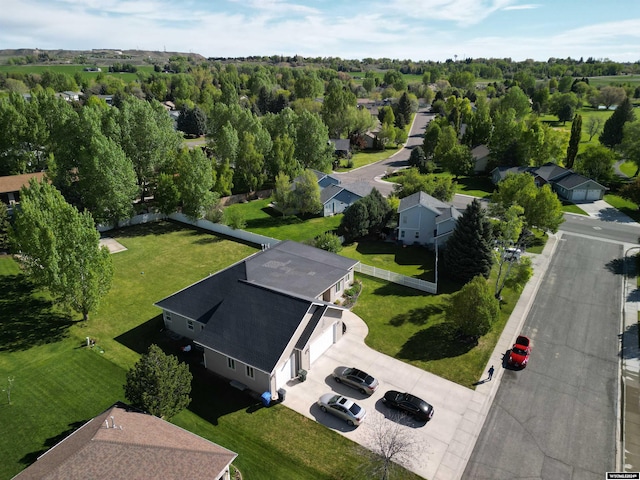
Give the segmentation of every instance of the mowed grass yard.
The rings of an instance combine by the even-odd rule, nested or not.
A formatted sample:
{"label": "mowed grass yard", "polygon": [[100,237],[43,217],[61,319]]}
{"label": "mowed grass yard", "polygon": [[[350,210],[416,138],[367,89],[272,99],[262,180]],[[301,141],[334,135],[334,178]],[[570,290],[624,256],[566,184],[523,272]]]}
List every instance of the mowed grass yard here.
{"label": "mowed grass yard", "polygon": [[[162,321],[154,302],[256,251],[252,247],[170,223],[159,223],[115,231],[110,234],[129,249],[114,255],[115,275],[113,287],[96,314],[85,323],[56,310],[47,297],[34,290],[10,257],[0,258],[0,289],[4,292],[0,302],[0,388],[5,388],[7,377],[14,377],[10,406],[4,393],[0,398],[0,422],[4,435],[0,436],[0,478],[10,478],[31,463],[41,454],[72,431],[119,400],[125,400],[122,387],[127,372],[151,343],[157,343],[170,352],[179,352],[161,331]],[[237,452],[239,456],[235,463],[247,478],[353,479],[368,478],[362,472],[362,451],[354,443],[322,426],[284,407],[258,408],[255,400],[207,374],[201,367],[194,365],[193,402],[189,408],[173,418],[172,422]],[[87,336],[97,339],[97,346],[91,350],[83,346]],[[418,478],[402,470],[397,478]]]}

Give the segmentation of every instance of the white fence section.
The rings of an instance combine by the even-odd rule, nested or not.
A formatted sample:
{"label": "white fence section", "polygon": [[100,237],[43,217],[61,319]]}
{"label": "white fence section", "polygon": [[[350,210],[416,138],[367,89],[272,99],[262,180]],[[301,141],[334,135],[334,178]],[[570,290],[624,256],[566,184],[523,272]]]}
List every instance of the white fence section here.
{"label": "white fence section", "polygon": [[[197,220],[190,220],[186,215],[179,213],[174,213],[168,216],[163,214],[158,213],[156,214],[143,214],[135,216],[130,219],[119,222],[117,227],[120,228],[162,220],[169,219],[197,227],[215,233],[227,236],[260,246],[269,247],[274,245],[280,241],[272,238],[238,229],[234,229],[225,225],[211,222],[203,219]],[[111,230],[116,226],[107,226],[101,225],[97,227],[100,233]]]}
{"label": "white fence section", "polygon": [[412,288],[434,294],[437,294],[437,285],[438,284],[406,276],[386,270],[359,263],[353,268],[357,272],[388,281]]}

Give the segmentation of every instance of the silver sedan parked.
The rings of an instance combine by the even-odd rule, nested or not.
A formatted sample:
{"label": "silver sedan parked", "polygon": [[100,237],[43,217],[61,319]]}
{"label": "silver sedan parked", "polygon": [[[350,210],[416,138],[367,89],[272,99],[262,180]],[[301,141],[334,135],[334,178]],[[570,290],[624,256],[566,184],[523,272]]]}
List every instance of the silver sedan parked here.
{"label": "silver sedan parked", "polygon": [[371,395],[374,393],[378,386],[378,380],[365,372],[356,368],[346,367],[337,367],[332,374],[336,382],[345,384],[360,391],[361,393]]}
{"label": "silver sedan parked", "polygon": [[328,393],[321,396],[317,403],[322,411],[330,413],[335,416],[344,420],[351,426],[358,426],[363,422],[366,416],[366,412],[364,408],[360,406],[351,400],[343,396],[330,393]]}

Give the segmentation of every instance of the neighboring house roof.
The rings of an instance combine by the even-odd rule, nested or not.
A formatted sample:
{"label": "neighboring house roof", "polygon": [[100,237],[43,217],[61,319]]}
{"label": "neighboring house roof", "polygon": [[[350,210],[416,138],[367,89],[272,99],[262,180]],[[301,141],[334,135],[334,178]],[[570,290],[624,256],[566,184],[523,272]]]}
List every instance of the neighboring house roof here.
{"label": "neighboring house roof", "polygon": [[489,155],[490,151],[488,147],[486,145],[482,144],[473,148],[471,151],[473,158],[477,160],[478,159],[483,158]]}
{"label": "neighboring house roof", "polygon": [[369,194],[373,190],[373,186],[366,182],[357,182],[349,185],[338,185],[334,184],[326,187],[321,190],[321,196],[320,200],[323,205],[332,199],[336,198],[345,203],[350,205],[361,198]]}
{"label": "neighboring house roof", "polygon": [[570,170],[552,163],[547,163],[539,167],[533,169],[532,172],[543,179],[547,182],[553,182],[562,177],[571,174],[573,170]]}
{"label": "neighboring house roof", "polygon": [[398,214],[417,206],[421,206],[433,212],[436,216],[437,223],[453,218],[457,219],[461,215],[457,209],[421,191],[413,194],[400,200],[400,203],[398,209]]}
{"label": "neighboring house roof", "polygon": [[[332,184],[340,184],[340,180],[336,177],[332,175],[319,171],[313,169],[309,169],[313,172],[317,179],[318,185],[319,183],[320,188],[324,188]],[[297,177],[293,180],[293,184],[297,183],[301,177]]]}
{"label": "neighboring house roof", "polygon": [[342,151],[346,152],[350,151],[350,140],[348,139],[331,139],[328,141],[333,144],[335,152],[336,151]]}
{"label": "neighboring house roof", "polygon": [[34,463],[16,476],[16,480],[36,479],[41,480],[109,479],[178,478],[219,478],[237,456],[235,453],[166,421],[118,402],[101,414],[88,422],[51,448]]}
{"label": "neighboring house roof", "polygon": [[18,175],[4,176],[0,177],[0,193],[4,193],[15,192],[19,191],[22,187],[28,185],[31,178],[36,178],[40,183],[45,176],[45,172],[36,172],[38,173],[22,174]]}
{"label": "neighboring house roof", "polygon": [[569,174],[563,177],[558,180],[554,181],[555,184],[564,188],[570,190],[574,189],[586,183],[592,183],[604,190],[607,188],[594,180],[577,173],[571,172]]}

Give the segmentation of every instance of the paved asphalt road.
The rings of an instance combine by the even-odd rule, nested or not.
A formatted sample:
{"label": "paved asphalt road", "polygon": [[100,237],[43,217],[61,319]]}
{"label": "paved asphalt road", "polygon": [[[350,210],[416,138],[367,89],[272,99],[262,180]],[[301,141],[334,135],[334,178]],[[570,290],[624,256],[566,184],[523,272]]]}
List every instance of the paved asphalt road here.
{"label": "paved asphalt road", "polygon": [[542,479],[601,480],[606,471],[614,471],[615,462],[618,361],[622,278],[609,270],[608,263],[623,256],[622,245],[568,234],[564,234],[522,332],[533,339],[533,348],[529,365],[522,371],[505,371],[501,384],[473,453],[462,479]]}
{"label": "paved asphalt road", "polygon": [[[418,145],[422,145],[424,132],[428,123],[434,118],[434,115],[429,113],[426,108],[421,108],[416,114],[411,130],[410,135],[403,149],[391,157],[383,161],[343,173],[332,174],[341,179],[343,184],[348,184],[360,181],[370,182],[374,179],[378,179],[384,175],[390,169],[394,170],[399,168],[406,167],[410,155],[411,149]],[[393,184],[385,181],[374,181],[374,185],[384,196],[388,196],[393,190]]]}

